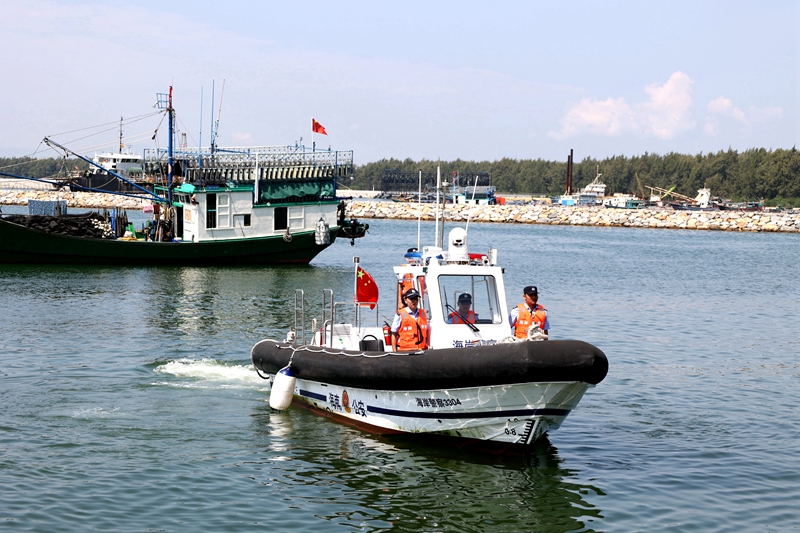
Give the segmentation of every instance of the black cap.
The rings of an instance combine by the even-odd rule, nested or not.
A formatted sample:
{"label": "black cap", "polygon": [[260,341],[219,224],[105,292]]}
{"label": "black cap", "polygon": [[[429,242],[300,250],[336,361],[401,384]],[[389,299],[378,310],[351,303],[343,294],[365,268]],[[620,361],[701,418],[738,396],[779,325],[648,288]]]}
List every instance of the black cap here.
{"label": "black cap", "polygon": [[531,296],[537,296],[538,298],[538,290],[536,286],[526,286],[523,290],[523,294]]}
{"label": "black cap", "polygon": [[419,298],[420,294],[416,289],[412,288],[411,288],[402,296],[407,299],[410,298]]}
{"label": "black cap", "polygon": [[461,303],[463,302],[470,303],[472,302],[472,298],[470,294],[468,293],[462,293],[458,298],[458,302]]}

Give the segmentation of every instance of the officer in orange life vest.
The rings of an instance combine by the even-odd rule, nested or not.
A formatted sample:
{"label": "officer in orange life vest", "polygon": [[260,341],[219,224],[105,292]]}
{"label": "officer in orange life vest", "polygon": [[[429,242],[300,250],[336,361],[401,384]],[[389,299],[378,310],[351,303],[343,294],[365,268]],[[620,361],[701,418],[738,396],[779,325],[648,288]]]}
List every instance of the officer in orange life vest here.
{"label": "officer in orange life vest", "polygon": [[550,325],[546,310],[543,306],[538,304],[538,290],[536,286],[528,286],[523,289],[524,303],[520,304],[512,310],[509,316],[509,322],[515,337],[522,339],[528,337],[528,330],[533,322],[537,323],[547,337]]}
{"label": "officer in orange life vest", "polygon": [[472,302],[472,296],[468,293],[462,293],[458,298],[458,309],[448,315],[446,322],[449,324],[462,324],[466,322],[472,324],[476,324],[478,317],[476,313],[470,309]]}
{"label": "officer in orange life vest", "polygon": [[407,306],[398,310],[391,327],[392,335],[392,351],[409,351],[424,350],[428,348],[429,329],[426,312],[419,308],[420,293],[412,287],[402,297]]}

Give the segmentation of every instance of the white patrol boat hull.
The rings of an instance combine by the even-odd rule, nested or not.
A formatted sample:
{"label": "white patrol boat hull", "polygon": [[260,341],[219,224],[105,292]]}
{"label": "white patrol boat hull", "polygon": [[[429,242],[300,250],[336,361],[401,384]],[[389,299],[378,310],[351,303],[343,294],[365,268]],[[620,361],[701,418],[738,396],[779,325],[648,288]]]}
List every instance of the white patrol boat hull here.
{"label": "white patrol boat hull", "polygon": [[340,350],[319,346],[297,346],[265,339],[254,346],[251,355],[254,366],[272,385],[287,377],[280,372],[290,366],[292,382],[282,381],[274,389],[286,391],[282,409],[293,403],[377,433],[425,433],[512,445],[528,446],[549,430],[557,429],[590,387],[604,379],[609,368],[605,353],[590,344],[580,341],[521,342],[462,348],[438,349],[405,353]]}
{"label": "white patrol boat hull", "polygon": [[[485,444],[500,445],[501,453],[524,450],[549,430],[557,429],[589,389],[607,377],[608,359],[599,348],[579,340],[534,341],[544,336],[538,326],[529,328],[527,341],[513,337],[503,285],[503,269],[497,265],[495,249],[486,254],[469,254],[466,231],[458,227],[450,231],[448,252],[436,246],[410,250],[405,256],[407,262],[395,267],[397,308],[401,309],[404,295],[416,300],[428,319],[418,322],[418,335],[410,341],[398,334],[399,313],[393,325],[378,326],[377,293],[373,279],[356,266],[356,297],[353,304],[355,320],[350,324],[339,321],[333,291],[323,291],[323,311],[319,330],[313,321],[313,343],[305,344],[305,318],[298,320],[297,310],[306,308],[296,291],[295,324],[303,325],[299,335],[292,331],[285,342],[262,340],[252,348],[251,359],[260,376],[271,381],[270,406],[281,411],[294,404],[376,433],[409,433],[461,439],[456,445]],[[375,309],[376,325],[367,326],[361,322],[360,308],[365,304]],[[360,293],[371,300],[357,302]]]}
{"label": "white patrol boat hull", "polygon": [[294,403],[376,433],[423,433],[492,442],[502,444],[527,446],[534,442],[547,431],[557,429],[568,415],[577,405],[587,389],[593,385],[577,382],[553,383],[529,383],[466,388],[419,391],[385,391],[356,388],[298,379],[293,399]]}

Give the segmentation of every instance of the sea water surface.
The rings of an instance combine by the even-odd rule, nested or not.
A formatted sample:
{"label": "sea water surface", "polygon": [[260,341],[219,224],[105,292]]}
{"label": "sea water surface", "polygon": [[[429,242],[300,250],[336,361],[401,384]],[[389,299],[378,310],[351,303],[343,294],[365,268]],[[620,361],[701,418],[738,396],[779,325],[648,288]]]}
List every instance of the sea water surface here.
{"label": "sea water surface", "polygon": [[[0,528],[7,531],[72,532],[97,531],[475,531],[626,531],[779,532],[800,530],[800,362],[800,280],[800,235],[488,224],[470,224],[469,243],[472,252],[496,248],[505,271],[509,304],[520,302],[522,286],[535,283],[550,314],[552,338],[585,340],[602,348],[611,363],[607,379],[589,392],[561,428],[538,443],[527,457],[496,457],[437,446],[413,437],[378,437],[295,408],[280,414],[269,409],[267,389],[248,361],[252,345],[263,338],[281,339],[293,325],[295,288],[304,289],[310,314],[318,314],[322,288],[333,288],[338,301],[352,299],[354,254],[381,289],[379,316],[392,316],[394,278],[391,269],[417,241],[416,222],[372,220],[369,235],[351,248],[346,240],[337,242],[306,267],[213,268],[0,266]],[[433,224],[422,225],[423,245],[433,242]]]}

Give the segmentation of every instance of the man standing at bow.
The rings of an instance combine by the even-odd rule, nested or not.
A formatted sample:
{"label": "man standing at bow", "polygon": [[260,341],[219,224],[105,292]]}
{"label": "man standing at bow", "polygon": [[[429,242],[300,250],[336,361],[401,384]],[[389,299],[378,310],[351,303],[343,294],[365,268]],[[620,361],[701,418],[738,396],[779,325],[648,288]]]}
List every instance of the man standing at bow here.
{"label": "man standing at bow", "polygon": [[429,334],[427,316],[424,309],[419,308],[420,293],[412,287],[402,297],[407,306],[398,310],[391,327],[392,337],[392,351],[409,351],[424,350],[428,348],[428,338]]}
{"label": "man standing at bow", "polygon": [[513,334],[516,338],[523,339],[528,337],[528,330],[533,323],[536,323],[545,335],[545,340],[547,340],[550,325],[546,310],[543,306],[538,304],[538,290],[536,286],[528,286],[523,289],[523,294],[524,302],[515,307],[511,312],[509,316],[509,321]]}

